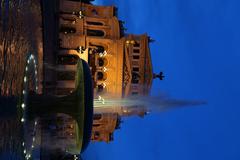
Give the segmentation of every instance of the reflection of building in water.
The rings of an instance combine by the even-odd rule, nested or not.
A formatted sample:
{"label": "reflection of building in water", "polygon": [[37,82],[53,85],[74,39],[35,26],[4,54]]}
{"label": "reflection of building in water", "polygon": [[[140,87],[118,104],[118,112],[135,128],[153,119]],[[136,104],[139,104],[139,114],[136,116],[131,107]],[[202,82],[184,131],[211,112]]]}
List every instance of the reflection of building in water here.
{"label": "reflection of building in water", "polygon": [[65,151],[69,149],[72,145],[76,143],[76,139],[75,134],[76,124],[72,122],[74,121],[70,116],[60,114],[55,117],[47,117],[41,118],[42,140],[44,140],[46,142],[44,147],[45,147],[51,150],[60,150]]}
{"label": "reflection of building in water", "polygon": [[[58,40],[56,47],[57,52],[55,54],[56,59],[49,53],[45,53],[45,64],[52,64],[58,68],[57,74],[50,68],[45,68],[44,92],[60,96],[69,94],[75,89],[75,78],[77,58],[79,57],[87,61],[90,66],[94,87],[94,93],[96,100],[100,96],[106,100],[116,98],[122,98],[134,95],[148,95],[151,85],[153,76],[149,44],[152,40],[147,34],[137,35],[124,33],[125,28],[123,26],[124,22],[117,19],[117,8],[113,6],[97,6],[76,1],[60,0],[59,7],[59,19],[56,20],[56,26],[59,26]],[[147,111],[143,108],[139,109],[138,107],[129,109],[118,106],[110,107],[112,108],[102,107],[95,108],[95,112],[93,128],[92,140],[106,141],[110,141],[114,138],[112,136],[115,128],[119,128],[120,118],[123,116],[134,115],[134,114],[143,116]],[[47,52],[51,51],[49,48]]]}

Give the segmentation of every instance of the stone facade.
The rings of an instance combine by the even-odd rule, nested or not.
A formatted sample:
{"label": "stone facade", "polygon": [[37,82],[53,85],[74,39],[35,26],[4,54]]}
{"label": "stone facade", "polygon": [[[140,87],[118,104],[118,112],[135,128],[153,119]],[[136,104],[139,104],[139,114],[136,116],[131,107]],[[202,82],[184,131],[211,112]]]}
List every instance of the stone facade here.
{"label": "stone facade", "polygon": [[[57,75],[51,75],[52,79],[48,82],[45,83],[46,92],[60,96],[69,94],[74,90],[75,86],[76,61],[78,57],[88,62],[91,70],[94,87],[94,94],[96,102],[99,97],[103,97],[105,99],[123,98],[133,95],[146,95],[149,93],[153,77],[151,59],[149,48],[150,39],[147,34],[137,35],[124,33],[123,22],[117,18],[117,9],[113,6],[98,6],[74,1],[64,0],[59,0],[59,8],[58,15],[59,19],[56,20],[59,29],[58,38],[58,43],[56,47],[56,61],[52,65],[56,66],[58,70]],[[113,133],[116,128],[118,128],[120,121],[120,116],[124,114],[125,109],[120,106],[116,106],[112,108],[95,108],[95,115],[93,127],[92,140],[95,141],[104,141],[108,142],[113,140]],[[136,107],[140,110],[138,111],[131,112],[131,114],[143,115],[147,112],[145,109]]]}

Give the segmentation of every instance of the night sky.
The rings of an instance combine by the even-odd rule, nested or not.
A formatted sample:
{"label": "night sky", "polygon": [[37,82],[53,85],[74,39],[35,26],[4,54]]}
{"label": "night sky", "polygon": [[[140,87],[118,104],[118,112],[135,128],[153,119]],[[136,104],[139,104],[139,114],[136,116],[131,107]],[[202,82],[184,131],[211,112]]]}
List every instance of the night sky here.
{"label": "night sky", "polygon": [[94,3],[105,5],[116,5],[119,10],[119,18],[127,23],[125,25],[128,33],[134,33],[138,34],[147,33],[157,41],[151,44],[151,49],[154,72],[164,71],[166,75],[166,79],[162,81],[155,80],[153,84],[152,95],[166,94],[173,98],[192,100],[203,100],[207,102],[207,105],[188,107],[173,109],[160,113],[153,113],[143,119],[136,117],[125,119],[121,129],[115,132],[115,141],[109,144],[101,143],[91,144],[83,157],[88,160],[143,160],[147,159],[154,160],[240,160],[240,129],[239,125],[240,119],[240,104],[239,100],[240,96],[240,70],[240,23],[239,19],[240,13],[240,0],[150,0],[146,1],[140,0],[98,0]]}

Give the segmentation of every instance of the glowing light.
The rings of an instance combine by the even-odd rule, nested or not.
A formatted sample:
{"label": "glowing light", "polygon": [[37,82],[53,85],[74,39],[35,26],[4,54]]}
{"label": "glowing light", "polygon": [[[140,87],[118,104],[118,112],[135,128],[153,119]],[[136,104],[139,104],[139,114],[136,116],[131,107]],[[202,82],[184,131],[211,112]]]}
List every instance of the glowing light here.
{"label": "glowing light", "polygon": [[24,157],[28,158],[26,159],[29,160],[27,159],[31,158],[31,156],[32,155],[28,154]]}
{"label": "glowing light", "polygon": [[83,18],[84,15],[83,14],[81,10],[79,12],[79,18]]}
{"label": "glowing light", "polygon": [[105,50],[104,49],[103,55],[106,56],[107,55],[107,51]]}
{"label": "glowing light", "polygon": [[23,102],[21,106],[23,109],[25,108],[25,104]]}
{"label": "glowing light", "polygon": [[22,93],[25,94],[26,93],[24,89]]}
{"label": "glowing light", "polygon": [[34,145],[32,145],[31,148],[34,148]]}
{"label": "glowing light", "polygon": [[105,104],[105,99],[102,98],[102,104]]}
{"label": "glowing light", "polygon": [[26,143],[22,142],[22,146],[26,145],[24,144]]}
{"label": "glowing light", "polygon": [[77,160],[78,158],[75,154],[74,156],[74,160]]}
{"label": "glowing light", "polygon": [[103,71],[106,72],[107,70],[106,66],[105,68],[104,66]]}
{"label": "glowing light", "polygon": [[28,71],[28,67],[26,67],[25,70]]}
{"label": "glowing light", "polygon": [[107,87],[106,86],[106,83],[103,83],[103,88]]}
{"label": "glowing light", "polygon": [[135,41],[133,40],[130,41],[131,44],[135,44]]}
{"label": "glowing light", "polygon": [[27,77],[25,75],[24,80],[25,84],[27,81]]}
{"label": "glowing light", "polygon": [[102,98],[101,96],[98,96],[98,97],[99,102]]}
{"label": "glowing light", "polygon": [[37,125],[37,121],[35,121],[35,127]]}
{"label": "glowing light", "polygon": [[26,120],[23,118],[21,118],[21,122],[24,122]]}
{"label": "glowing light", "polygon": [[26,149],[24,149],[23,153],[26,154]]}
{"label": "glowing light", "polygon": [[104,56],[103,53],[99,53],[99,56],[102,57]]}

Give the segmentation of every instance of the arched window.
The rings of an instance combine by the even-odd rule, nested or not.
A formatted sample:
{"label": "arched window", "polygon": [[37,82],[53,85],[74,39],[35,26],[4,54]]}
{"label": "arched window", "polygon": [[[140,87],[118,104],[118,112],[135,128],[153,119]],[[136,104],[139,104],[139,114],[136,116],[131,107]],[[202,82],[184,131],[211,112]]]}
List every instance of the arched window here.
{"label": "arched window", "polygon": [[97,79],[99,80],[103,80],[104,75],[103,74],[102,72],[98,72],[97,75]]}
{"label": "arched window", "polygon": [[105,73],[104,73],[100,71],[98,71],[97,74],[97,80],[101,81],[106,79],[106,77]]}
{"label": "arched window", "polygon": [[106,66],[108,62],[106,58],[98,58],[98,66],[101,67]]}
{"label": "arched window", "polygon": [[103,37],[105,35],[104,31],[100,30],[97,30],[87,29],[87,36],[92,36]]}
{"label": "arched window", "polygon": [[99,58],[98,60],[98,64],[100,67],[104,66],[104,62],[103,58]]}
{"label": "arched window", "polygon": [[91,54],[96,54],[103,53],[107,51],[107,46],[101,46],[103,45],[89,43],[89,47],[91,48],[90,51],[91,49]]}
{"label": "arched window", "polygon": [[66,34],[72,33],[76,33],[76,29],[74,27],[70,27],[62,26],[61,25],[60,32]]}

